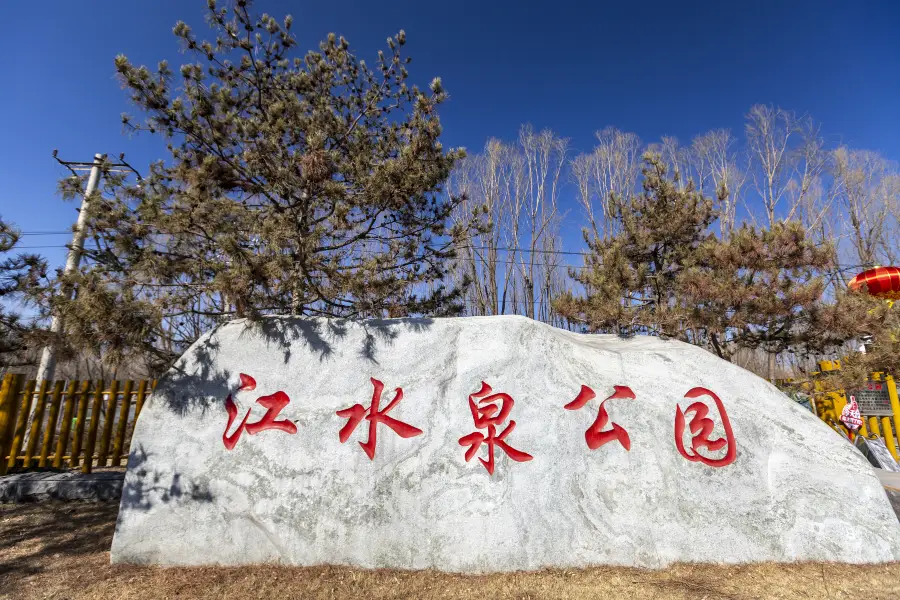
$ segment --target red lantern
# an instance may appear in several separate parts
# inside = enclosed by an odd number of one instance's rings
[[[891,266],[889,267],[877,267],[865,271],[857,275],[849,282],[848,287],[853,290],[858,290],[865,286],[870,295],[892,301],[900,300],[900,268]]]

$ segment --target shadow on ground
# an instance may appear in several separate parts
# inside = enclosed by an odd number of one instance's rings
[[[0,503],[30,502],[52,500],[75,501],[117,501],[121,496],[125,471],[124,467],[105,469],[96,469],[88,475],[73,469],[46,469],[20,472],[0,477]]]
[[[61,503],[57,502],[0,505],[0,590],[7,592],[14,590],[27,578],[56,569],[60,558],[78,561],[81,556],[91,557],[108,552],[118,510],[118,501],[96,503],[78,502]]]

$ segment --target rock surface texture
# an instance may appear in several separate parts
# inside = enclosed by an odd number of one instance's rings
[[[255,326],[239,320],[218,328],[193,345],[160,383],[136,425],[111,557],[113,562],[185,565],[277,562],[296,565],[329,564],[470,572],[502,571],[609,564],[660,567],[676,561],[727,562],[817,560],[859,563],[900,560],[900,526],[874,470],[850,444],[762,379],[699,348],[673,341],[569,333],[518,316],[354,322],[273,318]]]

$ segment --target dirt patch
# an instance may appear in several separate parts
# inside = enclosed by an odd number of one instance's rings
[[[632,600],[651,598],[709,600],[868,598],[886,600],[900,598],[900,563],[866,566],[815,563],[726,566],[680,564],[660,571],[625,568],[600,568],[475,576],[450,575],[431,571],[369,571],[340,567],[297,568],[273,566],[214,568],[165,568],[109,565],[109,551],[118,507],[117,503],[44,503],[0,506],[0,598],[83,599],[189,598],[284,599],[446,600],[488,598],[495,600],[581,600],[605,598]]]

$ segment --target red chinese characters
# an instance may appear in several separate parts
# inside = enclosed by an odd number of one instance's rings
[[[367,442],[358,442],[369,458],[374,459],[377,440],[377,423],[382,423],[390,428],[402,438],[408,438],[423,434],[422,430],[386,415],[403,399],[403,392],[401,388],[397,388],[394,397],[383,410],[378,410],[384,385],[381,381],[371,378],[374,389],[371,406],[368,410],[360,404],[336,412],[337,416],[349,419],[339,433],[340,442],[344,444],[363,419],[369,420],[369,429]]]
[[[505,440],[514,429],[516,425],[515,421],[510,420],[508,425],[497,435],[496,428],[508,418],[514,404],[513,398],[506,393],[492,393],[492,387],[482,381],[482,386],[478,393],[470,395],[468,401],[476,429],[487,429],[487,436],[477,431],[458,439],[461,446],[470,446],[464,457],[467,463],[475,456],[483,443],[488,445],[488,460],[478,459],[491,476],[494,472],[495,464],[495,446],[500,447],[513,461],[524,462],[534,459],[531,455],[511,447]]]
[[[298,433],[296,425],[287,419],[276,419],[280,412],[291,400],[282,390],[270,395],[258,398],[256,402],[268,410],[258,421],[248,423],[250,408],[235,431],[229,437],[228,433],[238,414],[238,409],[230,393],[226,399],[225,405],[228,416],[228,421],[223,436],[223,444],[227,450],[233,450],[244,430],[250,435],[254,435],[262,431],[270,429],[280,430],[290,434]],[[256,387],[254,377],[241,373],[238,391],[253,391]]]
[[[709,410],[706,404],[700,401],[694,402],[683,412],[678,405],[675,418],[675,444],[680,454],[686,459],[715,467],[723,467],[732,463],[736,457],[736,444],[730,422],[721,399],[713,392],[703,387],[695,387],[688,391],[684,398],[696,398],[706,396],[711,397],[721,417],[726,438],[709,439],[714,427],[714,422],[707,417]],[[683,438],[685,423],[685,414],[694,412],[689,425],[692,437],[691,444],[691,453],[684,448]],[[726,453],[722,458],[714,459],[703,456],[698,452],[699,448],[705,448],[710,451],[716,451],[726,447]]]
[[[595,421],[585,432],[586,443],[591,450],[595,450],[604,444],[613,441],[618,441],[628,452],[630,448],[630,437],[626,430],[614,422],[611,428],[604,430],[609,418],[604,403],[608,400],[618,398],[636,399],[636,396],[628,386],[614,386],[614,393],[600,403],[598,415]],[[589,386],[582,385],[580,392],[576,399],[564,406],[567,410],[576,410],[581,408],[597,395]]]
[[[685,399],[697,399],[684,410],[676,404],[674,431],[676,449],[687,460],[714,467],[724,467],[736,461],[736,442],[728,415],[721,399],[711,390],[695,386],[684,395]],[[508,439],[516,426],[516,421],[509,419],[515,402],[509,394],[495,391],[483,380],[478,391],[468,396],[468,403],[476,431],[457,439],[459,445],[465,447],[465,462],[470,462],[486,444],[486,457],[479,456],[479,461],[491,476],[495,472],[498,447],[513,461],[524,462],[534,460],[532,455],[511,446]],[[381,401],[385,386],[380,380],[370,378],[374,390],[369,408],[357,403],[335,413],[346,420],[339,432],[340,443],[346,443],[362,421],[368,421],[368,438],[358,443],[370,460],[374,460],[379,423],[385,425],[402,438],[410,438],[424,434],[421,429],[388,415],[403,399],[403,388],[396,388],[393,398],[381,409]],[[222,441],[227,450],[234,449],[243,433],[251,435],[272,429],[295,435],[298,430],[294,422],[278,416],[291,400],[283,390],[261,397],[255,401],[266,410],[256,421],[250,421],[250,408],[234,429],[239,410],[230,392],[224,402],[228,418]],[[599,403],[597,417],[583,434],[588,448],[593,451],[610,442],[617,442],[628,452],[631,448],[631,438],[625,427],[611,421],[605,403],[613,399],[636,400],[636,395],[629,386],[614,385],[613,393]],[[567,410],[580,410],[597,396],[592,388],[583,384],[576,398],[563,406]],[[256,380],[242,372],[235,391],[252,391],[256,389]],[[724,437],[712,438],[716,422],[710,416],[713,403],[721,420]],[[847,413],[856,408],[856,403],[851,401]],[[687,426],[691,443],[685,442]]]

